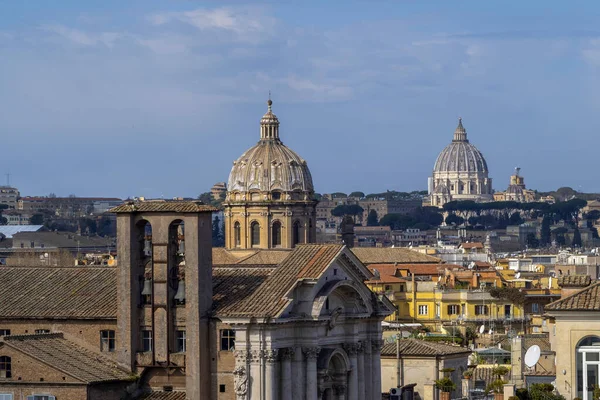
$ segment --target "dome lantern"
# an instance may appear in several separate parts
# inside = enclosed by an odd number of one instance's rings
[[[272,101],[269,95],[269,100],[267,101],[268,109],[265,115],[261,119],[260,126],[261,124],[261,140],[271,140],[280,141],[279,136],[279,121],[276,115],[272,111]]]
[[[466,130],[463,126],[462,123],[462,119],[460,116],[459,119],[458,125],[454,133],[454,136],[453,141],[456,142],[468,142]]]

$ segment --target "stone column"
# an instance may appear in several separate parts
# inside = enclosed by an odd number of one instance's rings
[[[262,353],[258,350],[253,350],[248,353],[249,363],[249,371],[248,375],[249,385],[249,393],[248,398],[259,398],[262,396],[261,391],[261,375],[262,377],[261,365]]]
[[[367,340],[368,341],[363,341],[364,359],[364,371],[365,393],[365,399],[370,400],[373,392],[372,386],[373,380],[372,360],[371,356],[372,352],[371,342]]]
[[[380,400],[382,397],[381,372],[381,349],[384,342],[380,339],[376,339],[371,341],[372,351],[371,357],[372,365],[372,386],[373,400]]]
[[[292,400],[305,400],[305,388],[306,390],[305,375],[306,369],[304,365],[303,354],[302,349],[299,347],[295,349],[292,366],[292,376],[293,374],[292,386],[293,390],[292,395]]]
[[[359,346],[358,343],[348,343],[343,346],[345,350],[348,355],[350,362],[350,374],[348,384],[348,400],[358,400],[363,398],[359,397],[358,388],[358,366],[357,355]]]
[[[362,341],[358,343],[357,363],[358,393],[359,399],[366,399],[365,386],[365,380],[368,378],[365,376],[364,355],[364,346]]]
[[[278,363],[278,349],[272,349],[270,350],[265,350],[263,353],[266,365],[265,366],[265,384],[266,400],[275,400],[279,398],[279,381],[276,374]]]
[[[472,379],[467,378],[463,378],[462,381],[462,396],[465,398],[469,398],[470,393],[472,389]]]
[[[293,392],[292,383],[292,368],[291,361],[294,357],[295,352],[293,348],[285,348],[280,352],[281,356],[281,394],[279,398],[283,399],[291,397]],[[295,379],[299,379],[296,376]]]
[[[317,358],[320,351],[320,347],[310,347],[306,348],[302,348],[306,359],[306,400],[318,400],[317,373]]]

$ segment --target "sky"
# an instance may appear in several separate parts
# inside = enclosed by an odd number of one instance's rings
[[[600,184],[594,165],[600,145],[600,27],[600,2],[591,1],[481,1],[323,0],[237,1],[72,0],[15,2],[0,0],[0,170],[23,195],[132,196],[160,197],[197,196],[217,182],[226,181],[233,161],[259,139],[259,122],[271,90],[274,112],[279,118],[281,140],[308,162],[317,192],[370,192],[424,190],[438,154],[451,140],[459,115],[471,140],[485,155],[496,190],[504,190],[515,167],[519,166],[529,188],[546,191],[567,185],[584,192],[600,192]]]

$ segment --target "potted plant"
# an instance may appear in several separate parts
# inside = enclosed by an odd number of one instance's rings
[[[473,371],[472,369],[468,369],[463,372],[463,378],[466,379],[471,379],[473,376]]]
[[[494,393],[494,400],[504,400],[504,385],[509,382],[502,378],[510,371],[507,367],[503,366],[498,366],[493,369],[493,373],[497,378],[496,380],[489,384],[485,391],[488,393]]]
[[[435,385],[437,389],[439,389],[441,393],[440,400],[450,400],[450,397],[451,399],[450,393],[456,389],[456,384],[448,377],[446,376],[442,378],[435,381]]]

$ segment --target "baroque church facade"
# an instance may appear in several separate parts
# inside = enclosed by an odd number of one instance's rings
[[[428,182],[428,192],[432,206],[442,207],[447,202],[460,200],[487,201],[493,200],[492,179],[488,177],[489,172],[486,160],[481,152],[468,140],[466,130],[462,123],[462,119],[460,117],[452,142],[442,150],[435,162],[433,173]]]

